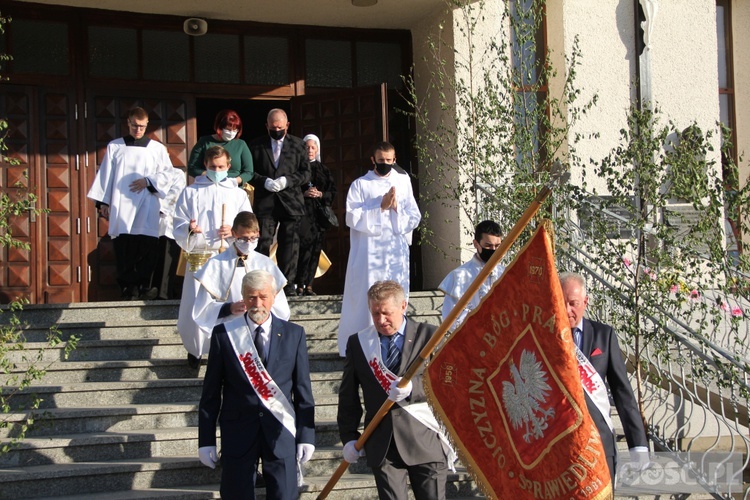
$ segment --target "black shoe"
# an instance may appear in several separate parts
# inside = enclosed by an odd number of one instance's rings
[[[296,290],[294,286],[295,285],[288,285],[284,287],[284,292],[287,297],[287,298],[291,298],[296,297]]]
[[[305,288],[304,293],[305,296],[315,296],[316,294],[313,290],[311,286],[309,286]]]
[[[188,365],[193,369],[199,369],[200,367],[201,362],[201,358],[188,353],[187,357]]]
[[[137,285],[127,286],[123,287],[121,296],[121,300],[127,301],[138,300],[139,298],[139,289]]]
[[[296,295],[298,296],[302,296],[304,293],[304,288],[302,287],[298,287],[296,290]]]
[[[140,287],[139,299],[144,300],[153,300],[157,297],[159,292],[158,288],[154,287],[149,288],[147,287]]]

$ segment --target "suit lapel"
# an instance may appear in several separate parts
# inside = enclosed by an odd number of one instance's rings
[[[401,359],[398,372],[397,374],[400,375],[404,373],[411,363],[413,354],[414,341],[416,337],[417,330],[415,322],[405,319],[406,323],[404,334],[404,341],[402,351]]]
[[[275,366],[275,362],[277,357],[278,346],[282,338],[282,328],[278,318],[272,315],[271,331],[269,337],[269,342],[267,359],[266,364],[267,369],[272,366]]]
[[[583,332],[582,349],[585,356],[590,359],[592,351],[593,351],[594,339],[595,334],[592,323],[584,317],[583,324]]]

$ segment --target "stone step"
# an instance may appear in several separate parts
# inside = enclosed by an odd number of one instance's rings
[[[0,469],[0,481],[3,498],[16,499],[51,497],[69,495],[74,492],[87,493],[99,493],[137,489],[160,488],[188,485],[215,484],[220,483],[220,470],[213,470],[201,465],[195,456],[175,456],[173,457],[143,458],[127,460],[114,460],[103,462],[83,462]]]
[[[0,469],[0,481],[3,485],[3,496],[9,498],[86,498],[90,499],[107,498],[218,498],[220,467],[214,470],[201,465],[195,456],[184,455],[168,457],[114,460],[103,462],[94,461]],[[302,489],[300,498],[315,499],[330,478],[330,472],[337,467],[341,460],[340,449],[320,448],[306,466],[305,485]],[[340,478],[329,499],[377,498],[374,480],[366,465],[357,463],[350,466],[350,471]],[[478,491],[476,484],[464,469],[448,475],[447,493],[450,498],[476,498]],[[212,496],[172,496],[168,490],[180,491],[185,494],[202,493]],[[85,492],[89,495],[62,496],[71,491]],[[258,489],[258,498],[265,498],[263,489]],[[318,475],[313,473],[318,469],[324,474]],[[150,495],[155,488],[159,495]],[[144,493],[131,493],[139,490]]]
[[[13,395],[12,401],[13,407],[21,407],[27,405],[35,398],[41,398],[40,409],[82,406],[86,407],[130,404],[196,402],[200,400],[203,382],[201,378],[176,378],[172,379],[130,380],[99,382],[62,383],[58,385],[37,385]],[[311,374],[313,394],[332,395],[336,394],[340,380],[340,374],[323,374],[316,372]],[[7,393],[12,391],[13,387],[5,387],[2,392]]]
[[[198,401],[193,402],[126,405],[109,405],[101,407],[87,406],[72,408],[51,408],[25,413],[15,413],[5,415],[10,426],[0,430],[0,438],[5,439],[17,435],[19,425],[28,415],[34,419],[34,424],[27,433],[27,437],[53,437],[58,435],[108,432],[125,433],[138,430],[161,428],[196,427],[198,423]]]
[[[142,321],[167,320],[176,320],[179,309],[180,300],[156,300],[158,301],[98,302],[59,304],[28,304],[17,314],[23,324],[45,329],[53,325],[84,323],[106,325],[124,325],[134,321],[136,325]],[[342,295],[322,295],[311,297],[293,297],[289,302],[293,320],[299,316],[311,314],[340,314]],[[410,292],[407,315],[429,311],[440,311],[443,300],[443,292],[435,291]],[[0,323],[5,323],[7,316],[3,313],[0,317]],[[9,311],[8,305],[0,306],[4,313]]]
[[[56,361],[46,366],[46,374],[41,382],[60,384],[91,382],[139,381],[169,379],[196,378],[202,380],[205,374],[207,360],[203,362],[198,371],[189,367],[185,359],[149,359],[145,360],[123,360],[78,362],[80,361]],[[7,374],[0,374],[0,385],[9,385],[13,383],[13,377],[22,373],[29,367],[26,363],[20,363]],[[327,375],[329,371],[319,371],[311,370],[311,380],[321,380],[325,377],[329,376],[339,381],[342,375]],[[333,390],[338,391],[338,385]]]

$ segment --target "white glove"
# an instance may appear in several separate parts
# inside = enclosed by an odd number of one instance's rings
[[[315,446],[311,444],[305,443],[297,443],[297,451],[296,458],[299,463],[305,463],[310,460],[315,450]]]
[[[198,454],[200,462],[204,465],[214,470],[218,461],[217,450],[216,446],[207,446],[205,447],[200,447],[198,450]]]
[[[283,176],[275,180],[278,191],[282,191],[283,190],[287,187],[288,181],[286,176]]]
[[[364,456],[364,449],[358,451],[355,447],[356,440],[353,440],[346,443],[343,449],[344,460],[350,463],[355,463],[358,461],[359,457]]]
[[[635,470],[641,471],[647,469],[650,463],[650,460],[648,447],[642,446],[637,446],[629,449],[630,459],[630,467]]]
[[[401,377],[396,380],[392,382],[389,390],[388,399],[392,401],[397,403],[407,398],[411,394],[413,386],[411,380],[409,380],[408,384],[403,388],[396,387],[401,380]]]
[[[277,183],[274,179],[267,178],[264,183],[264,185],[265,189],[269,191],[274,193],[279,191],[279,188]]]

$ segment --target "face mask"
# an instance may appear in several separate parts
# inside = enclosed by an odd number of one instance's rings
[[[237,130],[234,130],[222,129],[221,134],[222,139],[225,141],[229,141],[233,140],[236,136],[237,134]]]
[[[287,131],[283,129],[281,130],[269,130],[268,132],[270,137],[275,140],[280,140],[285,137],[286,132]]]
[[[490,249],[482,248],[480,253],[479,255],[481,260],[486,263],[490,260],[495,251],[495,249]]]
[[[206,173],[207,177],[212,181],[216,183],[220,183],[223,180],[227,178],[228,172],[229,171],[219,171],[207,170]]]
[[[393,166],[392,164],[380,163],[375,163],[375,169],[379,175],[384,176],[388,174],[391,170]]]
[[[235,240],[235,246],[240,253],[247,256],[251,252],[255,250],[257,246],[258,240],[253,241],[249,241]]]

